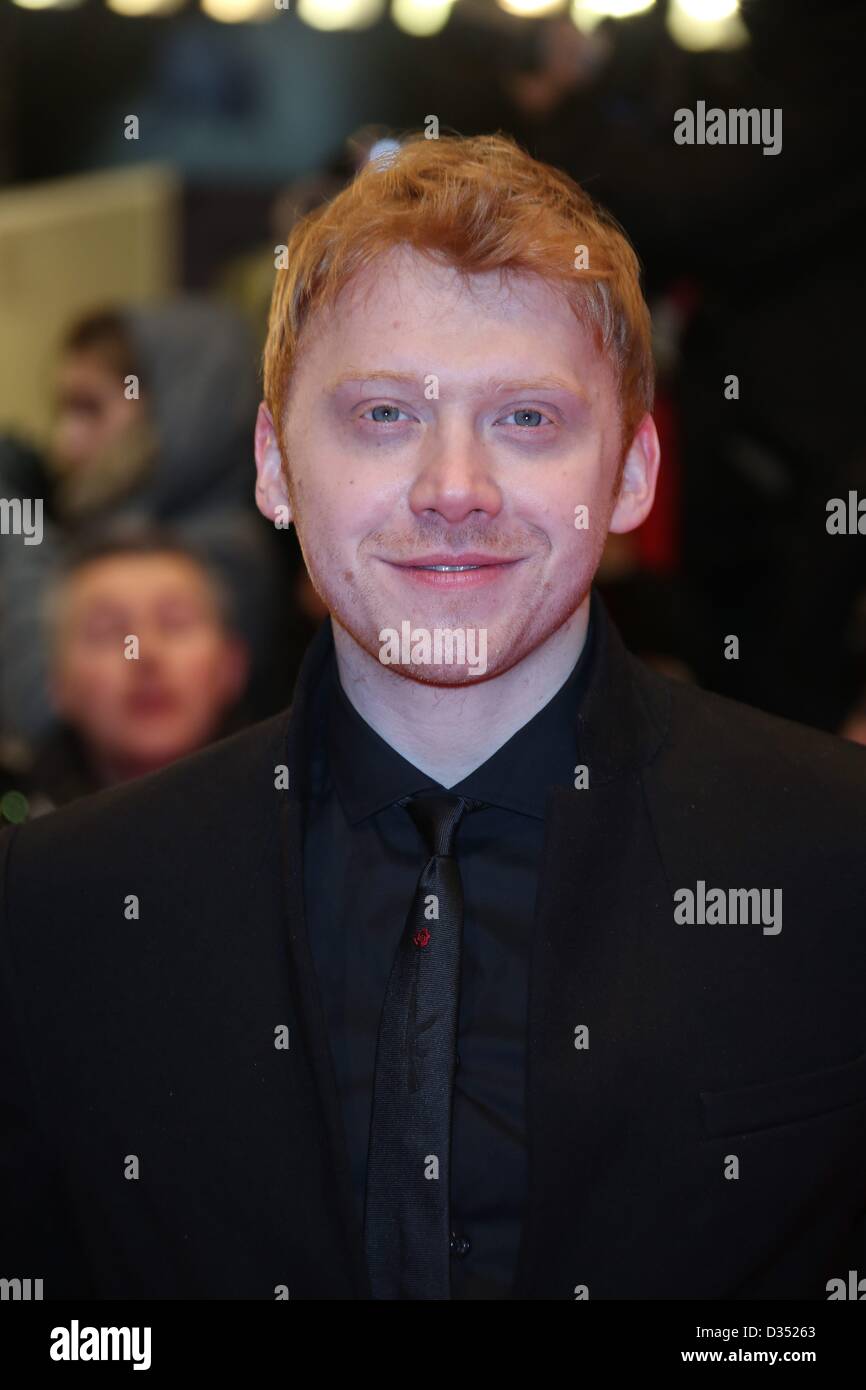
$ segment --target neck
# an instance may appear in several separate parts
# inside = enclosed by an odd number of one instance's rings
[[[340,682],[345,694],[358,713],[400,755],[444,787],[454,786],[489,758],[552,699],[567,680],[582,652],[589,623],[589,594],[580,606],[546,641],[508,671],[481,682],[455,687],[426,685],[398,674],[366,651],[331,617]]]

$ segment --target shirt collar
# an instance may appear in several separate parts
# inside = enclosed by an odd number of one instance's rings
[[[586,668],[587,688],[581,697],[576,722],[578,748],[577,763],[588,767],[590,787],[598,787],[651,763],[668,734],[671,715],[671,684],[632,656],[626,649],[596,589],[592,589],[590,627],[593,633],[591,665]],[[324,702],[320,698],[321,678],[329,663],[335,660],[331,621],[327,617],[318,628],[304,656],[290,709],[285,712],[281,738],[289,779],[284,795],[292,801],[304,802],[316,784],[316,758],[310,754],[318,745],[316,732],[321,723]]]
[[[595,623],[591,616],[583,650],[569,675],[554,697],[478,768],[448,790],[455,794],[476,799],[486,804],[544,819],[548,788],[554,785],[573,787],[577,748],[577,716],[589,679],[593,659]],[[322,694],[325,711],[319,734],[321,766],[326,764],[349,822],[355,824],[398,800],[426,789],[444,790],[440,784],[406,760],[383,739],[354,708],[340,684],[333,652],[324,675]]]

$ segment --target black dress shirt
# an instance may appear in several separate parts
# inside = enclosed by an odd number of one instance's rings
[[[576,717],[592,661],[593,622],[583,650],[568,679],[549,703],[477,769],[449,790],[485,803],[463,817],[454,844],[465,896],[458,1041],[451,1147],[452,1298],[509,1298],[516,1270],[528,1181],[525,1106],[525,1064],[529,967],[538,873],[543,848],[548,787],[574,787],[577,754]],[[427,851],[400,799],[440,785],[403,758],[359,716],[342,689],[333,655],[312,701],[318,717],[314,727],[304,863],[305,894],[309,939],[320,985],[345,1126],[358,1218],[362,1222],[378,1026],[390,970]]]

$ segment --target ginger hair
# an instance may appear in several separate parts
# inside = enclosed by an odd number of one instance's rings
[[[640,263],[618,222],[565,173],[532,157],[510,137],[500,133],[474,137],[413,135],[384,161],[370,161],[336,197],[311,211],[293,227],[287,242],[286,268],[277,271],[263,356],[264,399],[274,421],[284,463],[283,426],[302,329],[319,309],[332,305],[349,282],[385,252],[404,246],[468,275],[493,271],[538,275],[561,291],[612,367],[619,398],[623,457],[644,414],[652,409],[654,384],[650,316],[640,285]],[[586,247],[587,268],[575,268],[578,247]]]

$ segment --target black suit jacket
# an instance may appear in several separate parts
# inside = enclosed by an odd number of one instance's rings
[[[866,755],[851,745],[657,676],[629,655],[599,605],[599,650],[577,730],[590,788],[552,791],[533,940],[527,1058],[530,1188],[515,1296],[524,1299],[825,1299],[827,1281],[866,1266]],[[343,1299],[369,1298],[332,1065],[303,917],[303,749],[311,685],[332,639],[327,621],[314,640],[292,709],[140,782],[100,794],[0,837],[5,868],[0,935],[2,1277],[44,1278],[45,1297]],[[783,889],[783,930],[771,936],[758,924],[677,924],[674,893],[701,880],[709,887]]]

